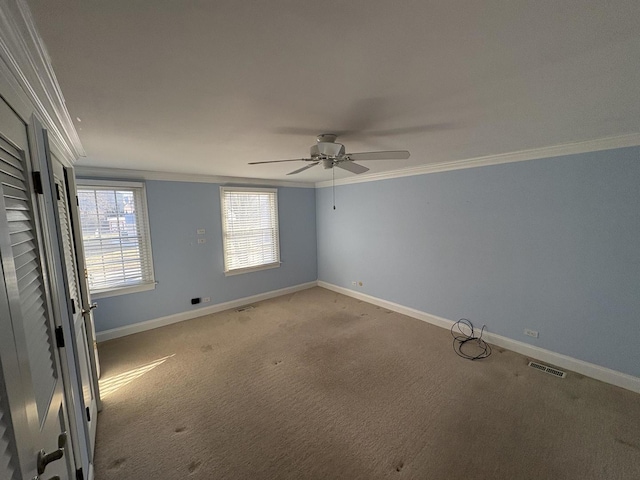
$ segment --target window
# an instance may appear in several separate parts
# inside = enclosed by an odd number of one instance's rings
[[[153,289],[155,285],[144,184],[131,182],[114,182],[79,180],[77,190],[83,242],[89,287],[93,296],[97,297]]]
[[[221,187],[221,202],[224,257],[224,271],[228,275],[269,268],[279,267],[280,263],[279,252],[279,242],[277,204],[277,189]]]

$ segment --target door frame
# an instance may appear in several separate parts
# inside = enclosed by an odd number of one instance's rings
[[[95,325],[93,314],[93,310],[96,306],[91,303],[91,295],[89,287],[80,219],[80,214],[77,199],[77,185],[75,176],[73,169],[65,168],[65,180],[67,183],[67,191],[69,196],[74,195],[76,202],[69,201],[69,212],[72,225],[72,230],[74,237],[74,243],[76,255],[76,264],[79,271],[78,283],[82,302],[82,307],[85,317],[85,327],[87,331],[92,372],[92,377],[95,383],[94,388],[96,395],[98,412],[102,411],[102,400],[100,394],[99,382],[100,374],[100,366],[97,351],[97,345]]]

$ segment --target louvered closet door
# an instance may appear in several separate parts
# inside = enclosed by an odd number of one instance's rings
[[[67,428],[64,413],[63,384],[59,374],[59,358],[54,343],[54,328],[43,271],[42,253],[38,239],[39,227],[30,178],[31,174],[27,160],[28,146],[26,127],[4,102],[0,100],[0,192],[4,214],[0,219],[0,244],[4,277],[14,338],[22,380],[22,393],[30,436],[33,442],[33,453],[43,449],[47,452],[54,452],[58,447],[58,437]],[[58,474],[62,480],[70,477],[71,468],[67,457],[50,464],[46,470],[46,479]],[[34,459],[21,459],[23,468],[34,464]]]
[[[78,279],[79,271],[77,267],[70,212],[69,198],[64,175],[64,168],[58,160],[52,157],[54,179],[58,195],[58,214],[61,228],[65,267],[68,286],[74,308],[73,314],[74,334],[74,349],[78,364],[81,379],[84,408],[89,408],[88,427],[90,442],[90,452],[94,451],[97,417],[97,407],[96,396],[94,391],[89,348],[94,345],[88,334],[88,329],[82,310],[82,305],[87,302],[82,302]]]
[[[46,301],[37,245],[35,239],[35,228],[30,206],[28,181],[26,175],[22,153],[14,149],[4,140],[0,138],[0,175],[3,185],[3,191],[11,245],[17,279],[23,326],[27,337],[27,350],[30,364],[33,368],[31,373],[38,415],[41,419],[46,414],[49,400],[54,393],[57,377],[53,355],[54,355],[46,309]]]

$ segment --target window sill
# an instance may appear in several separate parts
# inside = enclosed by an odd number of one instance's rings
[[[138,284],[134,285],[116,288],[107,290],[103,290],[90,293],[92,299],[98,299],[140,292],[152,290],[156,288],[156,281],[151,283]]]
[[[257,271],[271,269],[280,267],[281,263],[277,262],[278,263],[274,263],[266,265],[261,265],[259,266],[240,269],[233,270],[224,272],[225,276],[233,276]]]

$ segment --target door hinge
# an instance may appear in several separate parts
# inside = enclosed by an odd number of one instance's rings
[[[34,189],[37,194],[43,194],[43,186],[42,181],[41,172],[37,171],[33,171],[32,174]]]
[[[76,471],[76,480],[84,480],[83,468],[78,468]]]
[[[56,195],[58,202],[61,198],[60,189],[60,185],[56,183]]]
[[[79,198],[77,194],[76,196],[76,203],[79,208]]]
[[[90,408],[88,407],[86,407],[86,413],[87,421],[90,422],[91,420]]]
[[[55,329],[56,344],[57,348],[61,348],[65,347],[65,342],[63,332],[63,330],[61,326],[57,326]]]
[[[76,312],[75,300],[73,299],[71,299],[71,301],[72,313],[75,314]]]

